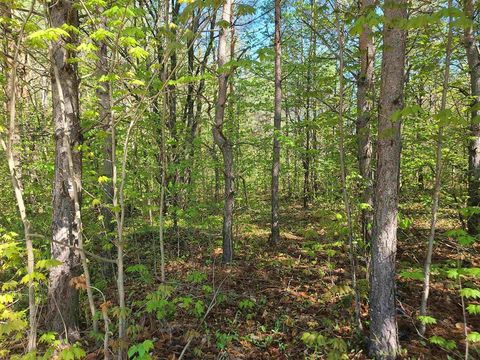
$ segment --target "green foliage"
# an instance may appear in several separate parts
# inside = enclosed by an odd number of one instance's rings
[[[236,335],[231,334],[229,333],[225,333],[217,331],[215,334],[216,342],[216,347],[221,350],[222,350],[226,349],[229,344],[235,339],[236,339]]]
[[[416,269],[412,270],[403,270],[398,274],[404,279],[419,280],[423,280],[424,278],[424,274],[422,270],[420,269]]]
[[[420,322],[425,325],[432,325],[437,323],[437,320],[435,318],[428,316],[419,316],[417,317]]]
[[[321,333],[305,333],[302,337],[308,352],[317,351],[320,358],[342,359],[347,354],[347,344],[329,327],[351,310],[352,291],[347,264],[347,221],[339,178],[338,129],[338,43],[333,25],[337,14],[344,23],[346,66],[344,101],[347,190],[352,206],[354,245],[362,243],[359,221],[362,210],[374,211],[361,195],[372,181],[358,175],[357,135],[355,125],[359,117],[356,101],[357,84],[361,84],[358,38],[369,26],[376,43],[381,44],[381,32],[385,20],[379,4],[360,10],[348,3],[336,11],[327,3],[294,2],[282,5],[283,92],[282,107],[282,131],[272,129],[274,54],[271,36],[271,4],[235,4],[234,20],[208,25],[211,15],[221,11],[222,1],[180,0],[178,13],[173,10],[168,22],[156,15],[162,9],[124,1],[86,0],[78,4],[80,27],[65,24],[51,29],[41,3],[5,2],[13,8],[12,18],[0,17],[4,63],[0,77],[1,88],[6,89],[11,48],[19,50],[17,116],[25,197],[32,230],[46,238],[34,238],[35,256],[37,260],[34,273],[26,276],[24,242],[21,235],[0,231],[0,358],[11,358],[10,351],[26,334],[27,284],[33,280],[40,308],[45,305],[47,271],[62,263],[50,258],[49,243],[52,215],[52,182],[56,165],[53,155],[55,151],[51,88],[44,69],[51,69],[49,48],[54,42],[67,43],[66,50],[81,82],[79,93],[82,143],[74,149],[82,153],[82,182],[84,247],[95,254],[109,253],[118,239],[115,219],[106,225],[105,209],[119,215],[121,206],[113,206],[106,189],[113,184],[113,176],[101,170],[108,157],[105,146],[114,135],[117,177],[121,174],[121,159],[126,159],[124,193],[119,195],[125,204],[125,261],[127,301],[132,310],[112,308],[113,316],[132,316],[131,324],[139,324],[144,310],[163,323],[186,317],[201,324],[209,343],[213,330],[202,320],[213,295],[228,319],[232,310],[248,320],[264,311],[259,294],[213,294],[214,288],[207,283],[210,266],[217,266],[216,257],[198,254],[206,268],[189,272],[184,285],[176,287],[165,284],[143,297],[153,283],[152,258],[158,255],[159,191],[165,191],[165,248],[170,269],[179,265],[182,271],[169,271],[169,279],[194,267],[184,266],[183,261],[198,261],[190,246],[219,243],[222,220],[223,155],[210,136],[220,73],[228,73],[229,92],[223,133],[233,147],[236,182],[234,226],[239,250],[249,262],[252,248],[262,272],[273,268],[281,278],[292,279],[284,290],[308,294],[298,304],[306,307],[317,301],[336,317],[322,322]],[[408,247],[402,257],[423,258],[417,251],[421,239],[412,230],[429,218],[432,188],[435,178],[435,144],[439,125],[444,125],[441,211],[442,231],[438,231],[443,256],[456,250],[443,248],[443,229],[457,223],[456,214],[466,221],[480,212],[479,207],[463,207],[467,202],[469,124],[480,122],[471,113],[480,109],[468,87],[469,72],[459,34],[465,26],[472,24],[458,4],[450,8],[435,1],[424,11],[415,11],[400,25],[408,31],[409,66],[404,99],[395,99],[405,106],[392,115],[392,121],[403,120],[399,228],[399,245]],[[264,253],[260,245],[266,240],[268,229],[261,225],[267,217],[271,175],[271,141],[275,135],[281,141],[281,245],[288,244],[281,257]],[[458,268],[450,263],[431,273],[451,287],[464,280],[461,295],[469,300],[468,313],[479,315],[478,268]],[[0,224],[21,233],[22,229],[5,160],[0,163],[0,196],[2,201]],[[378,117],[381,47],[376,47],[373,93],[368,96],[370,137],[375,155],[377,144],[395,134],[392,128],[380,132],[374,120]],[[452,59],[455,66],[447,92],[447,109],[439,110],[444,58],[446,19],[453,15],[455,32]],[[234,56],[218,68],[215,63],[219,27],[227,30],[233,24],[241,26]],[[272,314],[265,311],[265,323],[257,327],[266,334],[248,336],[252,343],[265,349],[285,338],[281,328],[266,332]],[[97,261],[89,261],[93,284],[110,297],[116,285],[113,277],[103,277]],[[114,134],[103,121],[98,93],[108,89],[113,112]],[[475,244],[476,238],[459,229],[446,232],[459,244],[460,252]],[[399,274],[403,280],[423,281],[423,272],[410,260]],[[215,336],[218,349],[223,350],[237,337],[222,326]],[[129,356],[150,358],[148,341],[131,346]],[[41,348],[62,349],[52,333],[40,335]],[[359,246],[359,278],[363,278],[369,245]],[[0,109],[0,137],[7,139],[8,113]],[[145,340],[141,325],[131,326],[131,344]],[[297,210],[305,181],[310,209]],[[166,155],[166,188],[159,183],[164,164],[159,155]],[[178,238],[181,258],[177,264],[172,248]],[[79,312],[82,325],[86,301],[82,293]],[[452,343],[433,338],[431,342],[447,349]],[[195,358],[209,357],[201,349],[193,348]],[[107,58],[99,58],[102,42],[107,45]],[[142,263],[134,264],[131,259],[141,250]],[[278,311],[293,309],[279,299]],[[436,323],[432,317],[417,319],[427,325]],[[361,294],[368,294],[367,282],[360,282]],[[105,60],[107,73],[99,71],[99,60]],[[314,310],[306,308],[299,322]],[[296,288],[296,282],[309,284],[304,289]],[[5,103],[9,94],[1,93],[0,102]],[[303,177],[308,162],[307,182]],[[196,344],[202,349],[204,339]],[[26,15],[31,4],[33,13]],[[111,331],[117,330],[113,321]]]
[[[155,313],[158,320],[162,320],[170,318],[175,314],[176,308],[174,302],[169,300],[169,298],[172,293],[174,289],[172,286],[162,284],[156,291],[146,296],[146,311],[149,313]]]
[[[320,333],[312,332],[304,332],[301,337],[302,342],[308,347],[313,348],[316,350],[323,347],[327,344],[327,338],[321,334]]]
[[[45,269],[47,270],[52,268],[63,264],[62,262],[56,259],[44,259],[42,260],[38,260],[35,265],[36,268],[39,269]]]
[[[153,350],[154,346],[154,345],[152,340],[146,340],[142,342],[142,343],[134,345],[129,348],[128,353],[129,359],[136,360],[149,360],[153,358],[149,355],[149,351]]]
[[[413,223],[413,219],[410,218],[399,213],[398,216],[398,225],[400,229],[405,230],[409,229],[412,225]]]
[[[60,37],[68,37],[70,36],[68,32],[62,28],[47,28],[49,29],[40,30],[33,32],[28,35],[27,39],[31,46],[38,47],[46,47],[49,42],[54,41],[58,41]]]
[[[142,60],[147,58],[149,54],[148,51],[147,51],[140,47],[137,46],[130,48],[129,51],[128,51],[131,56],[135,58],[140,59]]]
[[[199,300],[195,302],[194,311],[193,310],[194,315],[198,318],[201,318],[205,313],[205,303],[201,300]]]
[[[147,267],[143,264],[134,264],[136,265],[131,265],[126,268],[126,272],[131,274],[135,274],[139,275],[140,280],[141,280],[146,283],[150,283],[153,279]]]
[[[301,337],[301,341],[309,348],[314,350],[315,352],[320,351],[318,352],[326,353],[326,358],[330,360],[337,359],[348,359],[348,350],[347,345],[343,339],[336,337],[329,338],[317,332],[304,332]]]
[[[41,344],[53,345],[57,343],[56,337],[56,333],[52,332],[45,332],[39,337],[38,342]]]
[[[73,344],[75,345],[68,346],[60,351],[59,356],[61,360],[73,360],[82,359],[86,356],[86,352],[77,344]]]
[[[451,237],[457,240],[460,245],[465,246],[469,246],[473,244],[476,240],[473,236],[469,235],[465,230],[461,229],[453,229],[455,230],[450,230],[446,232],[446,235]]]
[[[207,276],[205,273],[198,271],[193,271],[187,275],[187,281],[192,282],[190,283],[196,284],[204,282],[207,278]]]
[[[480,341],[480,333],[475,331],[471,331],[467,336],[467,340],[472,343],[479,343]]]
[[[25,311],[20,307],[18,307],[18,303],[24,294],[20,286],[23,270],[23,250],[17,240],[18,234],[12,232],[8,232],[4,229],[0,228],[0,283],[2,283],[0,294],[0,357],[4,358],[8,358],[12,344],[23,337],[27,329],[27,322],[25,316]]]
[[[238,305],[239,309],[242,310],[250,311],[254,309],[256,304],[255,303],[255,302],[250,299],[244,299],[240,301]]]
[[[456,348],[457,346],[454,340],[447,340],[440,336],[433,336],[429,338],[429,342],[433,344],[437,345],[448,350],[452,350]]]
[[[460,295],[468,299],[479,299],[480,297],[480,290],[471,288],[462,288],[460,291]]]
[[[237,16],[250,15],[251,15],[255,14],[256,10],[253,6],[245,4],[239,4],[236,6]]]
[[[467,310],[469,314],[474,315],[479,315],[480,313],[480,305],[476,304],[469,304],[466,309]]]

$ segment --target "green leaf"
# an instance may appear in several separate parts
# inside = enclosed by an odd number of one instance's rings
[[[399,276],[405,279],[419,280],[423,280],[424,278],[424,274],[422,270],[405,270],[400,272]]]
[[[130,49],[129,50],[129,54],[135,58],[139,59],[143,59],[147,58],[149,54],[148,51],[147,51],[140,47],[137,46]]]
[[[103,28],[99,28],[94,32],[90,34],[90,38],[94,40],[99,41],[103,40],[106,38],[113,38],[114,36],[115,35],[111,32]]]
[[[39,339],[39,343],[50,344],[52,344],[56,339],[56,333],[54,332],[45,332],[47,333],[42,334]]]
[[[56,259],[45,259],[43,260],[39,260],[35,265],[36,268],[39,269],[49,269],[63,264],[63,262]]]
[[[480,268],[466,268],[464,269],[463,270],[463,274],[466,274],[464,275],[472,277],[476,278],[480,278]]]
[[[256,10],[253,6],[245,4],[238,4],[236,7],[238,17],[239,16],[247,15],[251,15],[255,14]]]
[[[198,300],[195,304],[194,309],[194,313],[199,319],[205,312],[205,305],[203,301],[202,300]]]
[[[373,208],[371,204],[367,203],[360,203],[359,206],[360,209],[363,210],[373,210]]]
[[[470,342],[475,343],[476,343],[480,342],[480,333],[475,331],[473,331],[468,334],[466,339]]]
[[[472,315],[476,315],[480,314],[480,305],[476,304],[469,304],[466,309],[467,309],[468,313]]]
[[[61,28],[47,28],[49,29],[39,30],[32,33],[27,36],[27,40],[30,44],[34,46],[41,47],[45,46],[47,42],[54,41],[58,41],[61,36],[66,37],[70,37],[68,32]]]
[[[217,26],[222,28],[225,29],[229,28],[230,26],[230,22],[229,22],[225,20],[221,20],[217,22]]]
[[[453,279],[458,279],[458,278],[460,275],[460,270],[456,268],[452,269],[449,269],[446,271],[447,275],[448,278]]]
[[[46,281],[46,278],[44,274],[37,272],[33,272],[33,273],[23,276],[20,282],[20,283],[25,284],[29,283],[30,280],[41,282],[39,281]]]
[[[440,336],[433,336],[429,338],[429,342],[449,350],[452,350],[456,348],[456,343],[452,340],[447,340]]]
[[[417,317],[420,322],[425,325],[430,325],[438,323],[436,322],[438,321],[434,318],[429,316],[419,316]]]
[[[10,280],[3,283],[1,288],[3,292],[4,291],[7,291],[15,289],[18,285],[18,282],[14,280]]]
[[[128,36],[124,36],[120,37],[119,41],[122,46],[129,47],[133,47],[137,45],[137,42],[135,38]]]
[[[476,289],[468,288],[464,288],[460,290],[460,295],[468,299],[476,299],[480,298],[480,290]]]
[[[110,180],[110,178],[106,176],[102,176],[104,175],[100,176],[99,176],[97,181],[99,181],[97,182],[101,184],[105,183],[108,183]]]
[[[128,354],[129,359],[130,358],[134,358],[133,357],[137,352],[138,354],[138,351],[137,346],[139,345],[132,345],[129,349],[127,354]]]

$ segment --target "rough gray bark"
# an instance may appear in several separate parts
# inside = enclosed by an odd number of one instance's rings
[[[465,28],[464,33],[464,42],[468,63],[470,79],[472,102],[470,133],[470,141],[468,147],[468,162],[469,166],[468,177],[468,206],[480,207],[480,124],[477,119],[480,113],[476,108],[480,100],[480,56],[478,42],[475,37],[473,28],[474,20],[474,10],[475,0],[465,0],[464,5],[464,12],[466,17],[472,20],[471,25]],[[473,214],[468,220],[468,229],[471,234],[477,234],[480,230],[480,214]]]
[[[51,55],[51,70],[53,113],[55,129],[55,174],[53,196],[53,219],[52,223],[53,239],[51,246],[52,258],[62,261],[62,265],[54,267],[50,270],[48,292],[48,321],[50,329],[57,332],[61,337],[72,340],[79,337],[77,320],[78,310],[78,296],[77,291],[70,283],[72,278],[80,274],[80,256],[72,247],[79,247],[79,225],[75,216],[74,189],[73,182],[76,182],[77,188],[81,190],[81,173],[82,157],[78,147],[82,142],[82,138],[79,117],[78,81],[76,64],[68,61],[74,55],[65,47],[69,43],[75,42],[75,37],[73,33],[69,38],[60,38],[52,44]],[[64,24],[78,27],[78,13],[71,1],[61,0],[47,6],[51,27],[60,27]],[[73,175],[69,170],[68,155],[71,151],[73,166]],[[70,150],[65,147],[64,136],[68,132]],[[58,93],[60,88],[63,94]]]
[[[279,137],[281,129],[281,105],[282,100],[281,77],[281,0],[275,0],[275,31],[274,40],[275,62],[274,77],[275,84],[274,107],[274,123],[273,146],[272,180],[271,199],[271,204],[272,208],[271,213],[272,220],[271,225],[271,243],[275,244],[278,242],[280,233],[279,222],[279,183],[280,161],[280,144]]]
[[[404,96],[404,80],[406,31],[398,27],[399,21],[407,16],[407,0],[387,0],[384,5],[385,19],[383,33],[383,48],[381,80],[381,90],[379,104],[378,137],[378,159],[377,163],[375,195],[375,209],[373,229],[372,254],[371,264],[372,268],[370,302],[370,351],[372,356],[378,359],[394,359],[398,354],[399,348],[396,313],[395,282],[395,270],[397,243],[397,223],[399,170],[401,147],[401,118],[399,112],[403,108]]]
[[[362,196],[362,202],[373,207],[372,190],[372,173],[371,169],[372,151],[372,143],[370,133],[370,121],[372,116],[373,102],[374,69],[375,61],[375,49],[372,29],[365,24],[359,38],[360,67],[360,71],[357,82],[357,118],[356,122],[357,144],[357,154],[359,165],[359,172],[365,183]],[[370,242],[372,217],[371,209],[363,209],[361,215],[362,236],[366,243]],[[360,0],[360,14],[364,15],[371,10],[375,3],[374,0]]]
[[[225,186],[224,189],[224,203],[223,226],[222,234],[223,236],[223,261],[227,263],[231,262],[233,258],[233,235],[232,231],[233,221],[234,197],[234,181],[233,158],[233,149],[231,141],[225,135],[223,131],[225,116],[225,106],[226,106],[229,70],[221,69],[227,61],[228,57],[227,50],[227,29],[223,23],[220,28],[218,44],[218,57],[217,62],[219,70],[218,79],[218,91],[215,112],[215,122],[212,129],[214,140],[217,145],[222,151],[223,158]],[[233,6],[232,0],[227,0],[223,6],[222,21],[232,26]]]

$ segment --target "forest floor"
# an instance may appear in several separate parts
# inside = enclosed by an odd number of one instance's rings
[[[134,246],[128,249],[127,284],[128,302],[132,304],[129,334],[130,345],[139,344],[146,340],[153,341],[152,358],[157,359],[178,359],[188,343],[183,359],[365,359],[367,329],[358,335],[354,326],[354,305],[348,249],[339,215],[332,211],[305,210],[291,205],[282,218],[281,242],[275,247],[268,245],[269,229],[268,214],[263,211],[250,211],[242,214],[235,229],[236,244],[233,265],[221,266],[220,236],[198,228],[183,228],[176,234],[168,233],[166,238],[168,261],[166,271],[168,285],[159,286],[158,277],[151,277],[135,264],[151,264],[152,240],[147,236],[137,236]],[[462,358],[464,342],[461,300],[454,280],[433,277],[429,306],[438,323],[428,326],[426,338],[419,337],[416,329],[422,282],[410,275],[422,269],[428,228],[428,215],[424,221],[415,221],[405,230],[399,230],[398,259],[398,282],[397,288],[400,342],[407,359],[433,359]],[[454,241],[441,234],[452,227],[452,222],[440,222],[438,241],[433,260],[434,264],[454,263],[459,260],[476,267],[480,266],[480,258],[473,256],[469,259],[459,254],[456,259]],[[368,328],[367,287],[365,264],[360,258],[359,288],[362,295],[362,319],[364,328]],[[456,341],[457,349],[448,351],[430,343],[427,339],[434,335]],[[468,316],[468,326],[472,329],[480,330],[479,317]],[[174,259],[178,249],[175,237],[181,238],[180,257]],[[107,297],[115,298],[115,288],[107,289]],[[475,349],[470,349],[471,356],[479,356]],[[96,358],[93,351],[89,359]]]

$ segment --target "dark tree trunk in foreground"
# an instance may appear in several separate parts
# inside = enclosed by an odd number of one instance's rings
[[[401,147],[401,120],[398,112],[403,108],[404,96],[404,80],[406,32],[398,27],[398,20],[407,18],[407,0],[387,0],[384,5],[385,21],[383,33],[383,49],[378,129],[378,156],[375,195],[375,207],[372,248],[372,268],[370,302],[370,351],[372,356],[378,359],[394,359],[398,353],[399,349],[396,315],[395,286],[395,268],[397,244],[397,215],[399,170]]]
[[[473,28],[473,24],[464,29],[464,43],[467,57],[470,76],[471,94],[473,99],[471,115],[470,136],[470,141],[468,147],[468,161],[469,165],[468,178],[468,206],[480,207],[480,124],[477,117],[480,113],[477,108],[480,101],[480,57],[478,45]],[[468,229],[471,234],[477,234],[480,230],[480,214],[473,214],[468,221]],[[464,7],[465,16],[474,22],[474,0],[465,0]]]
[[[79,110],[77,66],[68,60],[75,56],[67,48],[68,44],[75,41],[75,36],[72,32],[69,38],[61,38],[53,43],[50,56],[51,66],[53,112],[55,131],[55,174],[53,194],[53,219],[52,223],[53,239],[51,246],[52,257],[61,261],[62,265],[54,267],[50,270],[48,293],[48,313],[50,329],[71,340],[79,336],[77,320],[78,312],[78,296],[77,291],[71,284],[71,279],[80,273],[80,257],[72,247],[78,245],[79,224],[75,220],[75,211],[73,181],[77,183],[77,189],[81,189],[81,152],[77,149],[81,142],[81,132],[79,118]],[[61,0],[51,4],[48,9],[51,27],[60,27],[65,24],[78,27],[78,13],[72,2]],[[74,174],[69,173],[68,154],[69,150],[64,146],[64,137],[67,132],[73,162]]]
[[[224,175],[225,183],[223,225],[223,261],[227,263],[231,262],[233,258],[233,235],[232,231],[233,221],[234,197],[234,181],[233,158],[233,150],[231,141],[225,135],[223,131],[225,116],[225,108],[227,97],[229,70],[222,69],[218,76],[218,91],[215,114],[215,122],[213,128],[213,135],[215,142],[221,150],[224,162]],[[224,27],[227,22],[232,27],[232,15],[233,5],[232,0],[226,0],[223,9],[222,19],[223,21],[220,31],[218,43],[218,69],[222,68],[228,59],[227,50],[227,30],[229,29]]]
[[[362,202],[373,207],[372,190],[372,173],[371,169],[372,151],[372,143],[370,135],[370,121],[372,116],[373,100],[374,61],[375,53],[375,49],[373,39],[373,33],[371,29],[368,25],[364,25],[359,40],[360,64],[360,73],[358,78],[357,95],[357,112],[356,129],[358,146],[357,155],[359,163],[359,172],[364,182],[364,187],[362,197]],[[368,243],[371,237],[371,229],[369,229],[369,224],[371,227],[372,218],[371,209],[363,209],[361,215],[362,235],[365,242]],[[374,0],[360,0],[360,11],[363,16],[374,7]]]
[[[275,62],[275,68],[274,72],[275,82],[274,109],[274,124],[273,147],[272,181],[272,188],[271,193],[272,197],[271,202],[272,208],[271,241],[274,244],[278,243],[280,230],[279,229],[279,182],[280,160],[280,146],[279,137],[281,129],[281,103],[282,99],[281,80],[281,0],[275,0],[275,33],[274,40]]]

